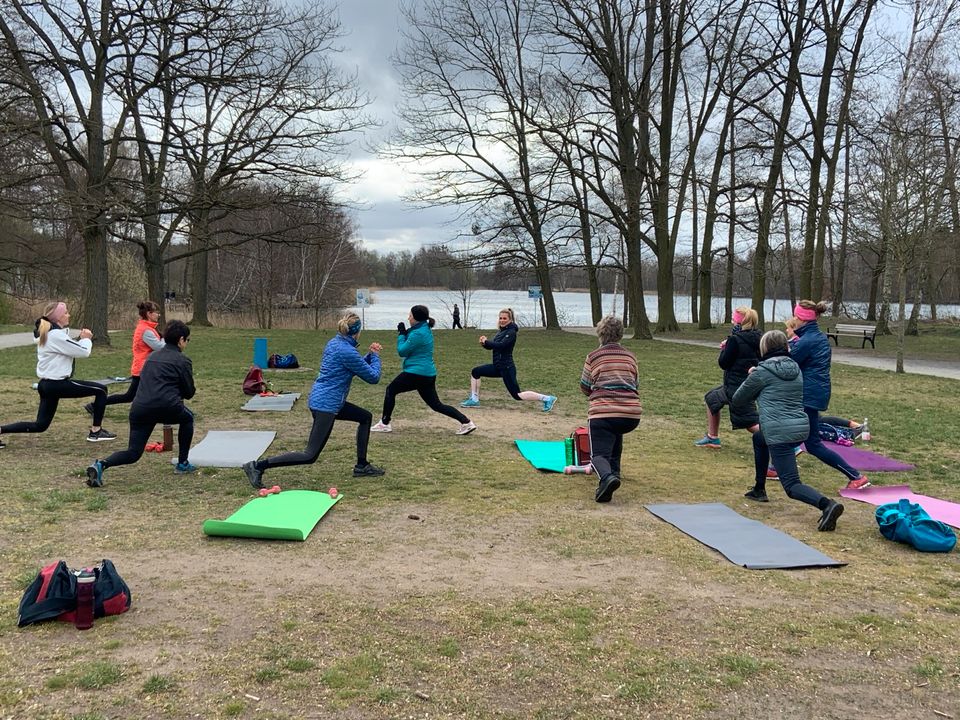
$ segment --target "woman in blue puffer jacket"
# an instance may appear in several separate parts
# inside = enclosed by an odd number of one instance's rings
[[[392,432],[391,421],[397,395],[416,390],[425,403],[433,410],[458,421],[461,425],[456,434],[465,435],[474,431],[477,425],[456,409],[441,402],[436,390],[437,369],[433,358],[434,342],[431,330],[435,323],[429,314],[429,309],[423,305],[416,305],[411,308],[408,318],[409,328],[402,322],[397,325],[398,334],[397,349],[403,360],[402,371],[386,388],[381,420],[370,429],[374,432]]]
[[[346,401],[353,377],[357,376],[369,384],[378,384],[381,375],[380,344],[375,342],[369,346],[369,352],[362,357],[357,349],[362,323],[360,317],[353,313],[348,313],[338,322],[338,332],[325,346],[318,375],[309,396],[308,405],[313,417],[313,424],[305,450],[249,462],[243,465],[243,469],[253,488],[262,488],[262,473],[269,468],[310,464],[315,462],[330,436],[335,420],[343,420],[358,423],[356,439],[357,447],[357,462],[353,469],[353,477],[382,476],[386,471],[368,462],[367,451],[372,420],[372,413]]]
[[[841,504],[824,496],[816,490],[800,481],[794,448],[808,433],[808,421],[803,405],[803,398],[805,381],[797,364],[790,356],[787,338],[783,332],[776,330],[764,333],[760,342],[761,362],[750,373],[731,400],[731,407],[744,407],[757,400],[759,407],[760,430],[753,434],[755,465],[755,486],[744,495],[749,499],[760,502],[768,502],[765,485],[768,463],[772,460],[785,492],[789,497],[818,508],[822,512],[817,528],[822,531],[832,531],[844,509]]]
[[[871,486],[868,478],[847,463],[838,455],[823,444],[819,433],[820,413],[828,408],[831,392],[830,367],[832,356],[829,340],[817,323],[819,316],[829,308],[825,302],[815,303],[809,300],[801,300],[793,310],[798,323],[794,331],[798,339],[791,348],[791,356],[799,366],[803,374],[803,403],[809,426],[807,437],[803,441],[806,451],[826,464],[838,470],[847,478],[847,489],[861,489]]]

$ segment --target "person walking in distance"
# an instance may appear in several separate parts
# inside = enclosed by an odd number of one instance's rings
[[[453,322],[452,329],[463,329],[460,318],[460,310],[458,304],[454,303],[452,314]]]

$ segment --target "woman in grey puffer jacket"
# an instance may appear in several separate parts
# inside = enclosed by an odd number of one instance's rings
[[[767,467],[771,459],[786,494],[790,497],[817,507],[822,513],[817,528],[822,531],[832,531],[844,509],[841,504],[824,496],[816,490],[800,481],[794,447],[805,439],[809,431],[809,421],[803,406],[803,378],[797,363],[789,357],[788,342],[784,332],[774,330],[764,334],[760,341],[761,360],[733,396],[731,405],[745,404],[755,401],[759,404],[760,430],[753,435],[755,463],[755,486],[744,495],[748,498],[760,502],[768,502],[765,487]]]

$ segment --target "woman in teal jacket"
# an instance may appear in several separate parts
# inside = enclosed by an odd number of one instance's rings
[[[761,360],[733,396],[730,406],[746,406],[755,401],[759,404],[760,430],[753,435],[755,463],[755,486],[744,495],[748,498],[760,502],[768,502],[765,487],[768,463],[772,461],[785,492],[789,497],[816,507],[822,512],[817,529],[831,532],[844,509],[841,504],[824,496],[816,490],[800,481],[794,447],[807,436],[809,425],[803,402],[804,380],[798,365],[790,356],[787,338],[783,332],[775,330],[763,334],[760,344]]]
[[[429,309],[423,305],[414,305],[408,317],[409,329],[402,322],[398,324],[398,353],[403,360],[402,371],[386,388],[381,420],[371,428],[371,432],[392,432],[391,421],[397,395],[416,390],[425,403],[434,411],[457,420],[461,424],[456,434],[465,435],[474,431],[477,427],[470,419],[454,408],[441,402],[436,391],[437,370],[433,357],[434,343],[431,329],[436,322],[429,315]]]

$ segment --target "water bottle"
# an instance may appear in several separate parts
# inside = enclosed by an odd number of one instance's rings
[[[865,417],[862,426],[861,435],[861,439],[865,442],[869,442],[871,439],[871,435],[868,424],[868,418]]]
[[[173,429],[171,425],[163,425],[163,441],[162,445],[164,451],[168,451],[172,450],[173,444]]]
[[[94,612],[94,592],[95,574],[92,569],[83,569],[80,574],[77,580],[77,607],[75,617],[75,627],[79,630],[84,630],[89,629],[93,626]]]

